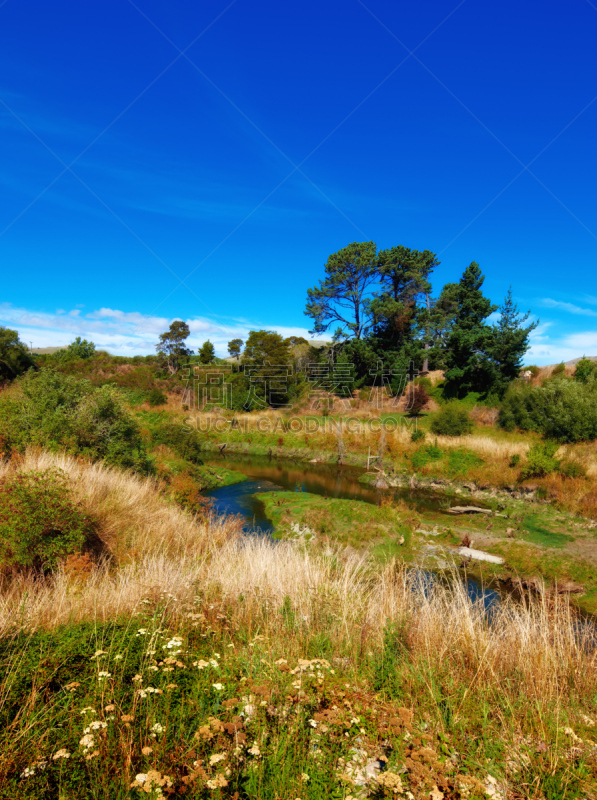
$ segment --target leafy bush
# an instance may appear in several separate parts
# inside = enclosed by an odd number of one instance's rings
[[[513,454],[510,459],[509,462],[509,466],[510,468],[514,468],[518,466],[520,462],[520,455],[518,454]]]
[[[415,429],[411,434],[411,441],[415,442],[422,441],[426,438],[426,435],[424,431],[420,429]]]
[[[561,377],[547,382],[542,386],[517,385],[510,388],[505,396],[498,422],[506,430],[520,429],[537,431],[547,438],[563,442],[589,441],[597,438],[597,378],[590,377],[586,384],[569,378]]]
[[[199,465],[203,463],[200,456],[201,452],[201,441],[197,430],[189,426],[184,425],[179,422],[175,422],[158,412],[150,421],[151,427],[151,442],[154,446],[162,444],[168,446],[182,458]]]
[[[0,381],[12,380],[34,366],[33,360],[24,343],[20,341],[19,336],[17,331],[4,327],[0,327]]]
[[[543,477],[556,471],[560,465],[560,461],[555,458],[555,454],[559,448],[559,443],[552,441],[546,441],[534,444],[530,449],[527,456],[527,461],[521,471],[521,479],[524,480],[534,477]]]
[[[212,501],[201,494],[201,490],[194,477],[188,471],[184,471],[173,477],[170,487],[171,493],[175,500],[184,508],[198,514],[204,514],[212,508]]]
[[[46,367],[38,373],[28,373],[21,381],[21,392],[19,396],[0,401],[0,435],[11,449],[23,450],[29,444],[39,445],[51,450],[63,450],[75,455],[82,455],[95,460],[104,459],[108,464],[147,473],[151,472],[153,468],[144,446],[138,426],[124,407],[119,391],[110,385],[95,389],[89,381],[63,375]]]
[[[415,417],[419,415],[430,399],[425,387],[420,384],[414,388],[409,408],[409,413]]]
[[[94,521],[84,513],[73,499],[65,474],[56,468],[43,471],[33,471],[10,475],[0,481],[0,567],[5,568],[54,568],[60,558],[79,551],[87,544],[93,543],[95,528]]]
[[[80,337],[76,337],[74,341],[70,343],[66,349],[59,350],[53,354],[53,359],[57,361],[66,361],[74,359],[88,359],[94,356],[96,352],[95,344]]]
[[[586,358],[582,358],[577,364],[574,376],[575,380],[579,381],[586,384],[591,377],[595,377],[597,374],[597,361],[592,361]]]
[[[152,388],[147,394],[147,401],[149,405],[153,407],[167,404],[168,399],[165,393],[160,390],[156,388]]]
[[[552,371],[552,376],[562,375],[565,371],[565,364],[566,363],[562,362],[561,363],[555,366]]]
[[[436,435],[453,436],[459,436],[470,433],[474,427],[467,410],[456,403],[449,403],[443,407],[433,419],[431,425],[431,429]]]

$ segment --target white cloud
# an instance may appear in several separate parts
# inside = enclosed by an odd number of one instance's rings
[[[534,363],[538,365],[555,364],[580,358],[584,355],[591,356],[597,355],[597,331],[578,332],[566,335],[558,339],[552,340],[545,332],[553,323],[546,323],[539,326],[530,336],[531,346],[525,357],[525,363],[530,364]]]
[[[33,342],[33,347],[65,346],[77,336],[93,340],[98,348],[120,355],[148,354],[154,353],[158,335],[168,329],[173,319],[145,314],[135,311],[101,308],[81,317],[77,308],[67,311],[61,309],[53,313],[32,311],[15,307],[8,303],[0,303],[0,324],[17,329],[23,342]],[[293,335],[309,338],[308,329],[272,324],[253,323],[249,321],[212,319],[195,317],[186,320],[191,332],[187,345],[196,351],[208,337],[214,345],[218,355],[227,356],[227,343],[234,338],[246,339],[250,330],[268,329],[276,331],[285,337]]]

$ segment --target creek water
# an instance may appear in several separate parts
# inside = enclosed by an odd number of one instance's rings
[[[403,499],[421,513],[427,512],[444,513],[451,507],[462,503],[461,499],[430,490],[403,488],[382,491],[360,484],[358,478],[365,470],[353,467],[276,459],[260,456],[234,454],[225,456],[214,455],[203,459],[206,464],[240,472],[247,476],[247,480],[233,485],[218,488],[205,493],[212,499],[214,510],[220,515],[240,515],[244,521],[244,531],[251,535],[271,535],[274,531],[273,525],[266,515],[263,503],[258,499],[261,493],[272,491],[301,491],[333,498],[358,500],[377,505],[383,496],[391,494],[397,499]],[[486,609],[499,601],[499,593],[482,585],[468,576],[466,582],[469,595],[473,600],[483,599]]]

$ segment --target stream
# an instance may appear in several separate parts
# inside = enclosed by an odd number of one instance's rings
[[[462,499],[430,490],[402,488],[381,491],[359,483],[358,478],[365,470],[355,467],[276,459],[260,456],[235,454],[221,455],[214,454],[203,459],[206,464],[223,467],[244,473],[249,479],[239,483],[214,489],[205,494],[212,499],[215,512],[221,515],[239,515],[245,520],[244,529],[247,534],[272,535],[274,527],[266,515],[263,504],[259,499],[259,494],[271,491],[302,491],[332,498],[356,500],[378,505],[382,497],[392,493],[395,498],[404,500],[419,512],[445,513],[447,509],[461,503]],[[499,601],[500,596],[497,591],[482,586],[477,580],[467,577],[467,590],[472,600],[483,598],[486,609]]]

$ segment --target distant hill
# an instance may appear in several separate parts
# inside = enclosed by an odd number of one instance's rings
[[[62,346],[60,347],[52,347],[32,348],[30,351],[35,354],[52,354],[61,350],[65,350],[67,346]]]
[[[588,357],[586,356],[582,356],[577,358],[570,360],[564,363],[566,367],[571,367],[576,366],[579,362],[585,358],[590,361],[597,361],[597,356]],[[546,365],[541,369],[548,369],[553,368],[559,364],[549,364],[551,365]]]

